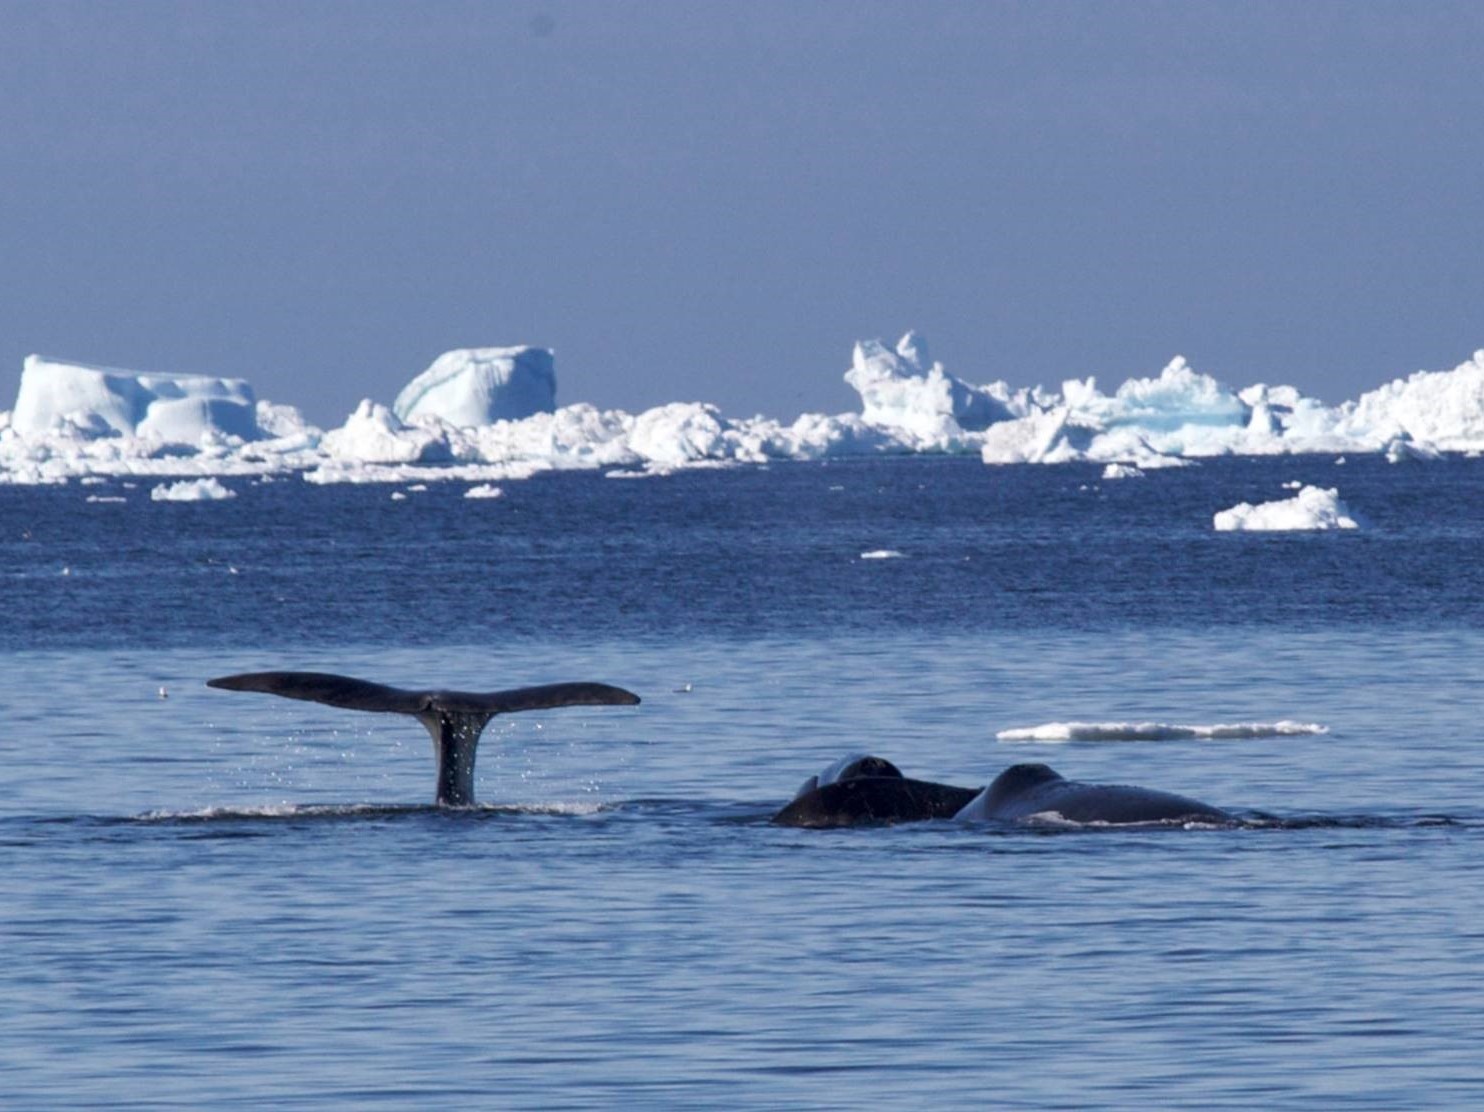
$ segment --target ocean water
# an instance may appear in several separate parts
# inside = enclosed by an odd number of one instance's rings
[[[507,485],[501,500],[463,500],[464,484],[433,485],[394,502],[390,488],[234,483],[238,498],[209,504],[151,503],[147,483],[0,489],[0,712],[0,1108],[857,1106],[1479,1108],[1484,1089],[1484,460],[1412,465],[1318,458],[1226,461],[1106,483],[1091,466],[992,468],[964,459],[889,459],[686,473],[636,482],[560,474]],[[1128,829],[932,824],[827,831],[778,828],[767,820],[807,775],[846,751],[874,751],[921,778],[982,785],[1011,762],[1041,759],[1075,780],[1135,783],[1195,796],[1241,816],[1230,829]],[[210,675],[268,668],[334,670],[395,684],[485,689],[580,678],[621,684],[644,696],[639,708],[575,708],[497,718],[480,747],[477,808],[434,809],[429,741],[412,720],[204,688]],[[1368,527],[1352,534],[1217,535],[1210,515],[1237,502],[1281,499],[1289,479],[1336,487]],[[1002,743],[996,731],[1052,721],[1273,722],[1322,723],[1323,735],[1204,740]]]

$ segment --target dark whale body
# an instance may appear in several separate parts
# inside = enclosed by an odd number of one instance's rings
[[[937,818],[950,818],[975,797],[977,790],[906,778],[896,766],[883,758],[864,754],[848,754],[805,781],[791,802],[772,818],[776,824],[804,827],[831,827],[920,821]]]
[[[899,777],[861,777],[846,779],[803,793],[775,815],[773,821],[778,824],[802,827],[834,827],[919,821],[952,818],[978,794],[977,790]]]
[[[500,714],[577,705],[635,705],[640,697],[623,689],[600,683],[561,683],[483,693],[436,690],[406,690],[330,673],[276,671],[233,675],[207,680],[207,686],[228,690],[260,692],[363,711],[407,714],[421,722],[432,738],[437,766],[436,802],[440,805],[467,806],[474,802],[474,769],[479,737],[490,720]]]
[[[1040,814],[1055,815],[1073,823],[1127,824],[1172,822],[1176,821],[1233,822],[1233,817],[1222,810],[1184,796],[1135,786],[1090,784],[1066,780],[1048,766],[1030,763],[1014,765],[1004,771],[954,817],[967,821],[1018,821]]]
[[[935,819],[1012,822],[1052,813],[1070,822],[1120,825],[1179,821],[1234,822],[1228,813],[1188,797],[1134,786],[1089,784],[1066,780],[1045,764],[1019,764],[1006,769],[986,789],[965,788],[905,778],[894,766],[878,757],[847,758],[806,783],[795,798],[772,818],[776,824],[805,827],[831,827],[925,821]],[[816,781],[832,774],[836,778],[820,786]]]

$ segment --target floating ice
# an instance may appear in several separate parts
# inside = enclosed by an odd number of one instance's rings
[[[1359,522],[1339,498],[1337,488],[1324,489],[1305,485],[1294,498],[1259,504],[1242,503],[1213,515],[1213,526],[1218,531],[1279,531],[1353,529],[1359,528]]]
[[[1139,468],[1131,465],[1114,463],[1105,465],[1100,477],[1105,481],[1132,478],[1140,478],[1145,477],[1145,472]]]
[[[903,553],[897,550],[883,549],[862,552],[859,557],[861,560],[875,560],[898,559],[905,558]]]
[[[224,500],[237,497],[236,492],[227,487],[214,478],[209,477],[204,479],[183,481],[154,487],[150,492],[151,501],[190,502]]]
[[[548,349],[524,346],[450,350],[437,358],[429,368],[409,382],[395,400],[391,411],[401,420],[410,421],[417,417],[434,417],[456,427],[484,426],[502,420],[518,420],[555,410],[556,383],[553,353]]]
[[[1203,725],[1191,725],[1154,722],[1054,722],[1032,727],[1001,730],[996,734],[997,740],[1051,742],[1078,741],[1141,741],[1195,739],[1232,739],[1325,734],[1329,731],[1325,725],[1288,720],[1267,723],[1258,722]]]
[[[501,487],[491,484],[482,484],[467,489],[464,493],[464,498],[475,499],[497,499],[503,497],[504,492]]]
[[[405,422],[384,406],[364,398],[342,427],[324,435],[323,444],[324,451],[334,459],[373,464],[427,463],[450,461],[452,456],[446,434],[438,426],[414,425]]]
[[[255,419],[255,398],[246,381],[195,375],[170,376],[56,361],[32,354],[24,361],[20,385],[10,427],[22,435],[55,434],[84,440],[104,436],[130,436],[170,443],[194,444],[212,436],[230,436],[249,441],[261,435]]]
[[[635,414],[580,403],[557,408],[554,360],[548,349],[525,347],[465,349],[446,353],[408,383],[391,407],[367,398],[334,430],[315,429],[292,407],[257,400],[241,380],[137,373],[29,358],[14,413],[0,414],[0,483],[41,484],[85,476],[175,477],[300,475],[312,483],[510,482],[552,469],[601,469],[614,477],[657,476],[684,469],[883,453],[976,453],[987,464],[1097,462],[1110,480],[1223,454],[1374,453],[1396,461],[1434,459],[1440,452],[1484,452],[1484,351],[1449,372],[1417,372],[1332,409],[1281,384],[1233,388],[1175,358],[1156,377],[1132,379],[1105,394],[1093,378],[1069,379],[1056,390],[971,384],[930,358],[924,338],[910,332],[892,348],[876,339],[857,343],[845,379],[860,394],[860,413],[802,415],[787,423],[768,417],[730,418],[704,402],[675,402]]]
[[[865,422],[905,433],[924,444],[947,446],[959,438],[962,432],[981,430],[1012,417],[1024,415],[1030,407],[1026,392],[1014,396],[1002,382],[986,387],[973,386],[945,372],[941,363],[930,362],[925,337],[909,331],[898,343],[894,352],[875,339],[856,343],[852,365],[844,380],[861,394]]]
[[[1427,445],[1414,443],[1408,434],[1402,433],[1388,442],[1382,453],[1389,463],[1395,464],[1415,460],[1436,460],[1442,458],[1443,453],[1437,449]]]
[[[1484,443],[1484,350],[1477,351],[1468,361],[1447,372],[1420,371],[1407,378],[1395,380],[1339,407],[1337,425],[1342,435],[1362,442],[1387,444],[1397,438],[1443,451],[1465,451]]]

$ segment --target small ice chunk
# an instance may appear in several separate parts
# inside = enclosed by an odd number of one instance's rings
[[[887,549],[865,551],[860,554],[859,558],[863,560],[876,560],[897,559],[904,558],[904,554],[900,551]]]
[[[1145,472],[1137,466],[1118,463],[1108,463],[1100,476],[1104,480],[1110,480],[1145,477]]]
[[[497,499],[503,497],[504,493],[502,488],[493,484],[481,484],[468,488],[464,494],[464,498],[477,499]]]
[[[1328,732],[1327,726],[1284,719],[1273,722],[1222,723],[1207,725],[1194,725],[1153,722],[1052,722],[1037,726],[1002,730],[995,735],[998,740],[1051,742],[1070,741],[1130,741],[1257,738],[1324,734]]]
[[[152,501],[193,502],[231,499],[237,496],[235,491],[227,487],[213,476],[201,479],[180,481],[172,484],[163,484],[152,489],[150,496]]]
[[[1216,531],[1306,531],[1360,528],[1360,522],[1339,498],[1337,489],[1304,486],[1294,498],[1255,505],[1245,502],[1213,515],[1213,525]]]

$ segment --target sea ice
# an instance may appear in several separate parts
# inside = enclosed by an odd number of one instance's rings
[[[366,464],[394,464],[444,462],[452,459],[448,438],[435,419],[429,424],[409,424],[383,405],[364,399],[342,427],[323,435],[323,448],[331,458]]]
[[[130,436],[170,443],[193,444],[215,434],[250,440],[259,437],[253,392],[245,381],[196,375],[160,375],[50,360],[34,354],[24,360],[20,386],[9,426],[21,435],[56,434],[83,440],[103,436]]]
[[[1195,725],[1154,722],[1053,722],[1037,726],[1002,730],[996,734],[997,740],[1050,742],[1073,741],[1142,741],[1157,740],[1254,738],[1325,734],[1329,729],[1321,724],[1281,720],[1276,722],[1259,722]]]
[[[556,382],[553,353],[549,349],[525,346],[460,349],[446,352],[404,387],[392,406],[392,412],[405,423],[417,417],[434,417],[456,427],[484,426],[502,420],[518,420],[555,410]]]
[[[864,421],[905,434],[921,444],[948,447],[965,432],[982,430],[993,424],[1028,412],[1028,394],[1013,395],[1002,382],[986,387],[973,386],[946,372],[941,363],[930,361],[925,337],[909,331],[898,343],[894,352],[876,339],[855,344],[852,366],[845,374],[845,381],[861,394]]]
[[[449,351],[407,384],[391,407],[366,398],[338,428],[322,432],[291,406],[258,401],[242,380],[140,373],[28,358],[14,412],[0,415],[0,483],[39,484],[88,475],[159,477],[302,475],[308,482],[512,481],[551,469],[602,469],[615,476],[667,474],[679,469],[887,453],[975,453],[988,464],[1097,462],[1109,479],[1225,454],[1377,452],[1394,461],[1435,459],[1441,452],[1484,452],[1484,351],[1449,372],[1417,372],[1332,409],[1289,386],[1260,384],[1235,390],[1176,357],[1156,377],[1131,379],[1105,394],[1092,377],[1068,379],[1056,390],[973,384],[946,371],[917,333],[908,333],[893,348],[875,339],[857,343],[845,380],[860,394],[860,413],[801,415],[788,423],[769,417],[730,418],[704,402],[674,402],[635,414],[578,403],[558,408],[552,352],[528,346]]]
[[[1279,531],[1353,529],[1359,528],[1360,523],[1339,498],[1337,489],[1304,486],[1294,498],[1259,504],[1242,503],[1213,515],[1213,526],[1218,531]]]
[[[153,487],[149,496],[154,501],[195,502],[231,499],[237,496],[235,492],[214,478],[209,477],[204,479],[182,481]]]

